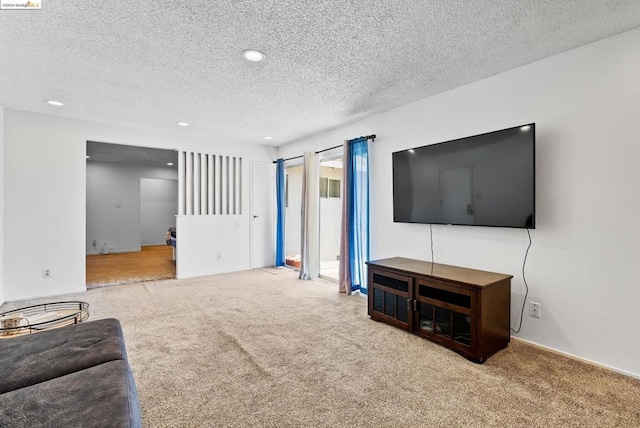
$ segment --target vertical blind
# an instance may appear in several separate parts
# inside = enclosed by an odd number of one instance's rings
[[[241,157],[185,151],[179,151],[178,161],[179,185],[179,215],[239,215],[243,213],[242,200],[242,175],[243,161]]]

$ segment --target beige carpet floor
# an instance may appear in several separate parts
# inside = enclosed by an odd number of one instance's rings
[[[169,280],[100,288],[65,298],[77,298],[90,302],[91,319],[115,317],[122,321],[131,365],[139,391],[145,427],[570,427],[640,427],[640,381],[515,341],[484,364],[477,365],[444,348],[397,329],[368,319],[364,297],[339,295],[333,283],[297,280],[298,272],[272,272],[257,270],[185,280]],[[13,303],[2,306],[7,310],[20,304]]]

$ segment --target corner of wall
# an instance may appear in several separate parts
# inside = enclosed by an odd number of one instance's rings
[[[0,105],[0,305],[4,304],[4,286],[3,275],[4,271],[3,267],[4,253],[3,248],[4,250],[4,108]]]

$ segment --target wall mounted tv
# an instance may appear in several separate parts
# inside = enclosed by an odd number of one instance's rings
[[[522,228],[535,228],[535,123],[406,150],[393,153],[393,206],[395,222],[487,226]]]

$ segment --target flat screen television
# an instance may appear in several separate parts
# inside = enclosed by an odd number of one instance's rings
[[[510,128],[392,153],[393,165],[393,200],[394,222],[507,227],[535,229],[535,123]]]

